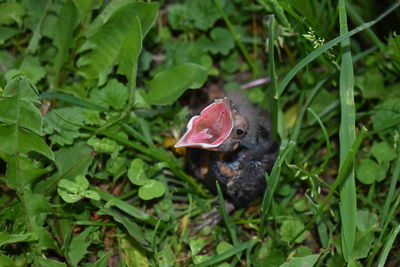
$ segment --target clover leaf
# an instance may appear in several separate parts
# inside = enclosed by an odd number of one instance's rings
[[[163,184],[160,182],[156,180],[148,180],[144,185],[139,188],[139,192],[138,193],[140,198],[144,200],[149,200],[155,198],[161,197],[164,193],[165,192],[165,188]]]
[[[65,202],[69,203],[73,203],[78,201],[83,198],[89,198],[95,200],[100,200],[100,197],[96,191],[88,190],[89,186],[89,182],[83,175],[79,175],[75,177],[75,181],[64,179],[60,180],[57,191],[60,196],[62,197]]]
[[[128,170],[128,177],[131,182],[136,185],[141,186],[145,184],[148,179],[145,173],[147,166],[143,160],[139,158],[133,159]]]

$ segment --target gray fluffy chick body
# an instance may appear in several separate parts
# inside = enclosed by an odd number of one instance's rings
[[[271,123],[267,113],[248,101],[246,95],[239,91],[228,91],[225,96],[231,100],[240,115],[246,119],[248,124],[248,130],[246,136],[241,140],[237,149],[233,151],[210,151],[197,148],[187,148],[187,161],[190,170],[196,178],[206,184],[212,192],[216,192],[216,181],[218,181],[222,189],[225,196],[238,208],[244,207],[262,196],[266,189],[265,173],[269,173],[276,159],[278,145],[272,140],[271,131]]]

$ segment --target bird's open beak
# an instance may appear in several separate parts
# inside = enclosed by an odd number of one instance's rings
[[[180,140],[176,143],[175,147],[192,147],[210,150],[218,150],[218,148],[230,135],[234,126],[231,104],[227,97],[222,99],[216,99],[215,102],[203,109],[200,115],[192,117],[187,126],[187,130]]]

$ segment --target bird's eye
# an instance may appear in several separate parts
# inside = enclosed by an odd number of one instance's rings
[[[245,133],[244,132],[244,131],[240,129],[237,129],[236,132],[237,135],[240,136]]]

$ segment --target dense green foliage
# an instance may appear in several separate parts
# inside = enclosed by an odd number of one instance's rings
[[[400,168],[400,37],[394,33],[400,22],[400,9],[390,1],[358,1],[272,0],[200,0],[145,2],[130,0],[0,0],[0,266],[233,266],[400,266],[398,235],[400,190],[397,185]],[[267,175],[268,189],[263,199],[249,207],[227,215],[222,195],[214,196],[185,171],[181,152],[171,149],[186,123],[189,112],[183,101],[199,90],[208,92],[215,86],[230,89],[244,89],[251,101],[270,112],[276,138],[281,144],[279,156],[271,173]],[[214,228],[207,226],[197,233],[194,229],[205,220],[200,216],[217,206],[223,220]]]

